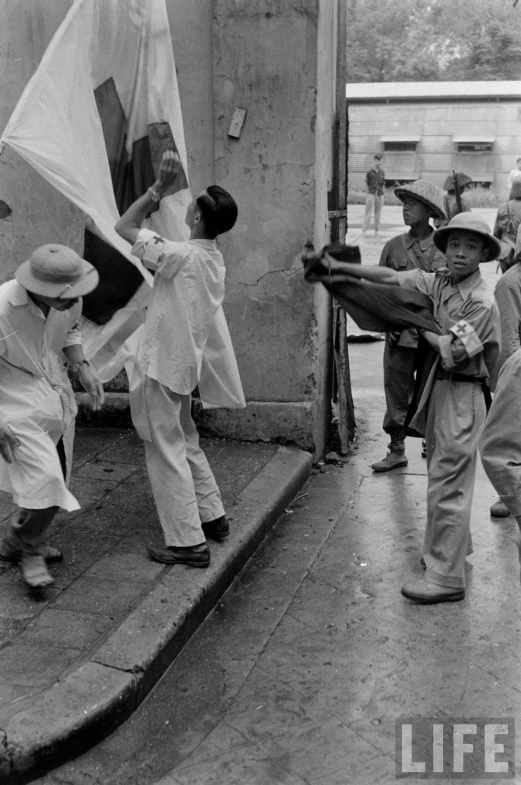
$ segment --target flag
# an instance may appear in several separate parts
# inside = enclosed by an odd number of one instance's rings
[[[3,133],[0,142],[11,147],[85,214],[85,258],[99,270],[100,286],[84,300],[84,352],[103,382],[110,379],[131,361],[145,316],[152,283],[152,276],[131,253],[131,246],[113,230],[120,214],[153,183],[164,149],[178,152],[185,174],[175,192],[169,192],[145,224],[172,240],[188,240],[188,229],[183,221],[191,199],[181,109],[165,0],[76,0],[49,45],[38,68],[25,89]],[[245,404],[238,370],[224,314],[220,308],[210,334],[204,356],[199,387],[203,405],[242,408]]]

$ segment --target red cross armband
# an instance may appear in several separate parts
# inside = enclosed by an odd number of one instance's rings
[[[450,328],[450,332],[461,341],[466,351],[469,358],[474,356],[483,350],[483,345],[473,327],[469,323],[464,320],[459,320],[454,326]]]
[[[142,261],[153,265],[157,265],[160,257],[164,253],[166,240],[159,235],[155,234],[147,240],[144,253],[142,257]]]

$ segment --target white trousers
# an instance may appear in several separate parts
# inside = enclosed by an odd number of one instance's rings
[[[191,396],[176,394],[153,379],[146,377],[144,393],[152,441],[145,441],[145,453],[148,472],[159,517],[167,546],[188,547],[205,543],[205,538],[200,522],[207,522],[225,515],[219,490],[207,459],[199,444],[199,436],[191,415]]]

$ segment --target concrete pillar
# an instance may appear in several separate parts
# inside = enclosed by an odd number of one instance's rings
[[[329,240],[327,198],[332,180],[332,131],[335,114],[335,83],[337,4],[336,0],[214,0],[214,62],[215,152],[215,178],[238,199],[240,213],[237,227],[220,241],[227,265],[227,294],[225,306],[249,406],[244,412],[211,412],[203,419],[221,433],[244,439],[260,438],[286,440],[319,453],[324,447],[330,416],[329,364],[330,358],[330,306],[325,292],[304,283],[300,259],[301,248],[309,237],[318,248]],[[235,108],[247,110],[240,138],[228,134]]]

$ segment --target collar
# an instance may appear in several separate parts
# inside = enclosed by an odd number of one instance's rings
[[[481,274],[479,268],[471,275],[465,279],[454,287],[458,289],[463,299],[467,299],[473,290],[478,286],[482,279]]]
[[[11,305],[16,306],[29,305],[32,301],[29,297],[27,290],[15,279],[12,283],[13,285],[9,294],[8,298]]]
[[[215,239],[191,239],[189,242],[200,246],[209,249],[215,249],[217,246]]]
[[[425,237],[419,240],[413,237],[410,230],[406,234],[406,246],[409,250],[416,242],[422,251],[428,250],[432,246],[433,240],[434,230],[431,225],[429,234]]]

